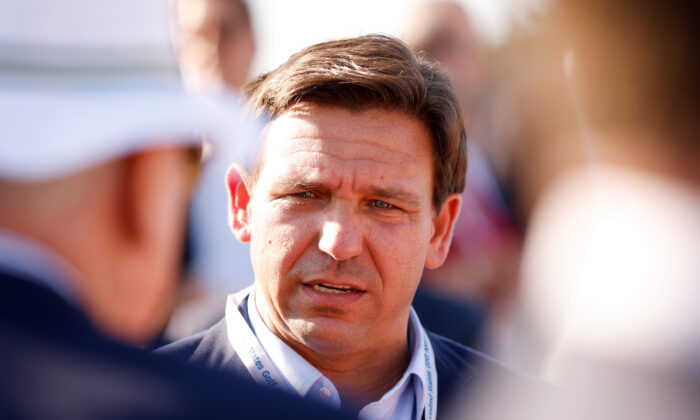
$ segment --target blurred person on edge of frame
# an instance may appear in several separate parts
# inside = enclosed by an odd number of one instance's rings
[[[700,92],[697,81],[700,65],[696,49],[700,6],[694,1],[563,0],[552,2],[532,45],[539,55],[536,67],[547,61],[548,65],[521,82],[538,90],[520,98],[520,109],[550,107],[542,98],[555,98],[568,112],[526,112],[536,120],[527,125],[542,127],[543,147],[579,149],[578,153],[558,153],[550,158],[567,159],[546,181],[535,206],[523,256],[523,290],[518,349],[529,358],[521,361],[524,368],[562,386],[562,392],[555,404],[544,408],[531,398],[496,407],[481,405],[481,418],[588,419],[684,419],[700,417],[700,328],[698,323],[700,291],[700,152],[698,114],[700,110]],[[496,383],[491,390],[491,402],[502,395],[502,388]],[[471,415],[468,400],[455,418]]]
[[[188,196],[195,182],[201,147],[200,133],[222,142],[236,130],[229,122],[238,109],[212,98],[207,101],[184,92],[170,41],[170,19],[167,1],[68,0],[56,3],[33,0],[4,1],[0,6],[0,337],[0,412],[3,418],[209,418],[237,413],[244,417],[278,418],[292,411],[305,417],[328,418],[336,413],[232,376],[165,360],[135,346],[149,344],[166,322],[176,282]]]

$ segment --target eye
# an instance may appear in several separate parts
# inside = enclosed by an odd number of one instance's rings
[[[302,198],[313,198],[317,196],[312,192],[310,191],[302,191],[304,192],[300,192],[291,194],[292,196]]]
[[[384,201],[380,200],[374,200],[373,202],[373,206],[377,208],[384,209],[389,209],[393,207],[392,205]]]

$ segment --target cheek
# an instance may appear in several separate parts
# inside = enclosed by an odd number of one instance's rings
[[[302,217],[297,220],[285,219],[279,211],[267,209],[267,212],[258,212],[252,224],[251,235],[251,257],[257,280],[269,283],[282,283],[290,269],[309,246],[313,246],[314,233],[311,222]]]
[[[395,226],[374,229],[371,233],[368,242],[368,246],[382,278],[384,289],[390,299],[405,300],[407,296],[411,296],[417,287],[423,272],[430,234],[430,226],[423,224],[416,224],[399,228]]]
[[[368,241],[372,248],[383,255],[385,259],[390,259],[395,264],[400,264],[405,267],[416,265],[422,267],[424,258],[428,249],[428,244],[430,239],[431,227],[430,223],[421,223],[417,222],[399,226],[393,225],[380,225],[374,226],[369,230]]]

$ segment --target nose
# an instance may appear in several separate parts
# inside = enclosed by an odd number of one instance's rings
[[[343,217],[336,217],[332,220],[328,220],[324,223],[318,245],[319,249],[323,252],[331,256],[334,260],[341,261],[347,260],[360,255],[363,248],[363,236],[361,227],[353,221],[351,215],[347,215]]]

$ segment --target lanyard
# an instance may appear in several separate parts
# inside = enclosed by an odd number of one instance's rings
[[[428,420],[434,420],[436,417],[438,401],[437,395],[438,389],[437,375],[435,373],[435,361],[434,354],[431,342],[424,329],[421,328],[423,336],[423,347],[424,365],[426,370],[425,375],[426,388],[423,393],[423,413],[422,418]]]
[[[248,371],[257,383],[279,389],[296,394],[296,392],[291,388],[270,359],[257,338],[240,312],[238,308],[240,304],[251,292],[253,285],[235,294],[228,295],[225,313],[228,337],[230,343]],[[254,298],[251,294],[250,299]]]

